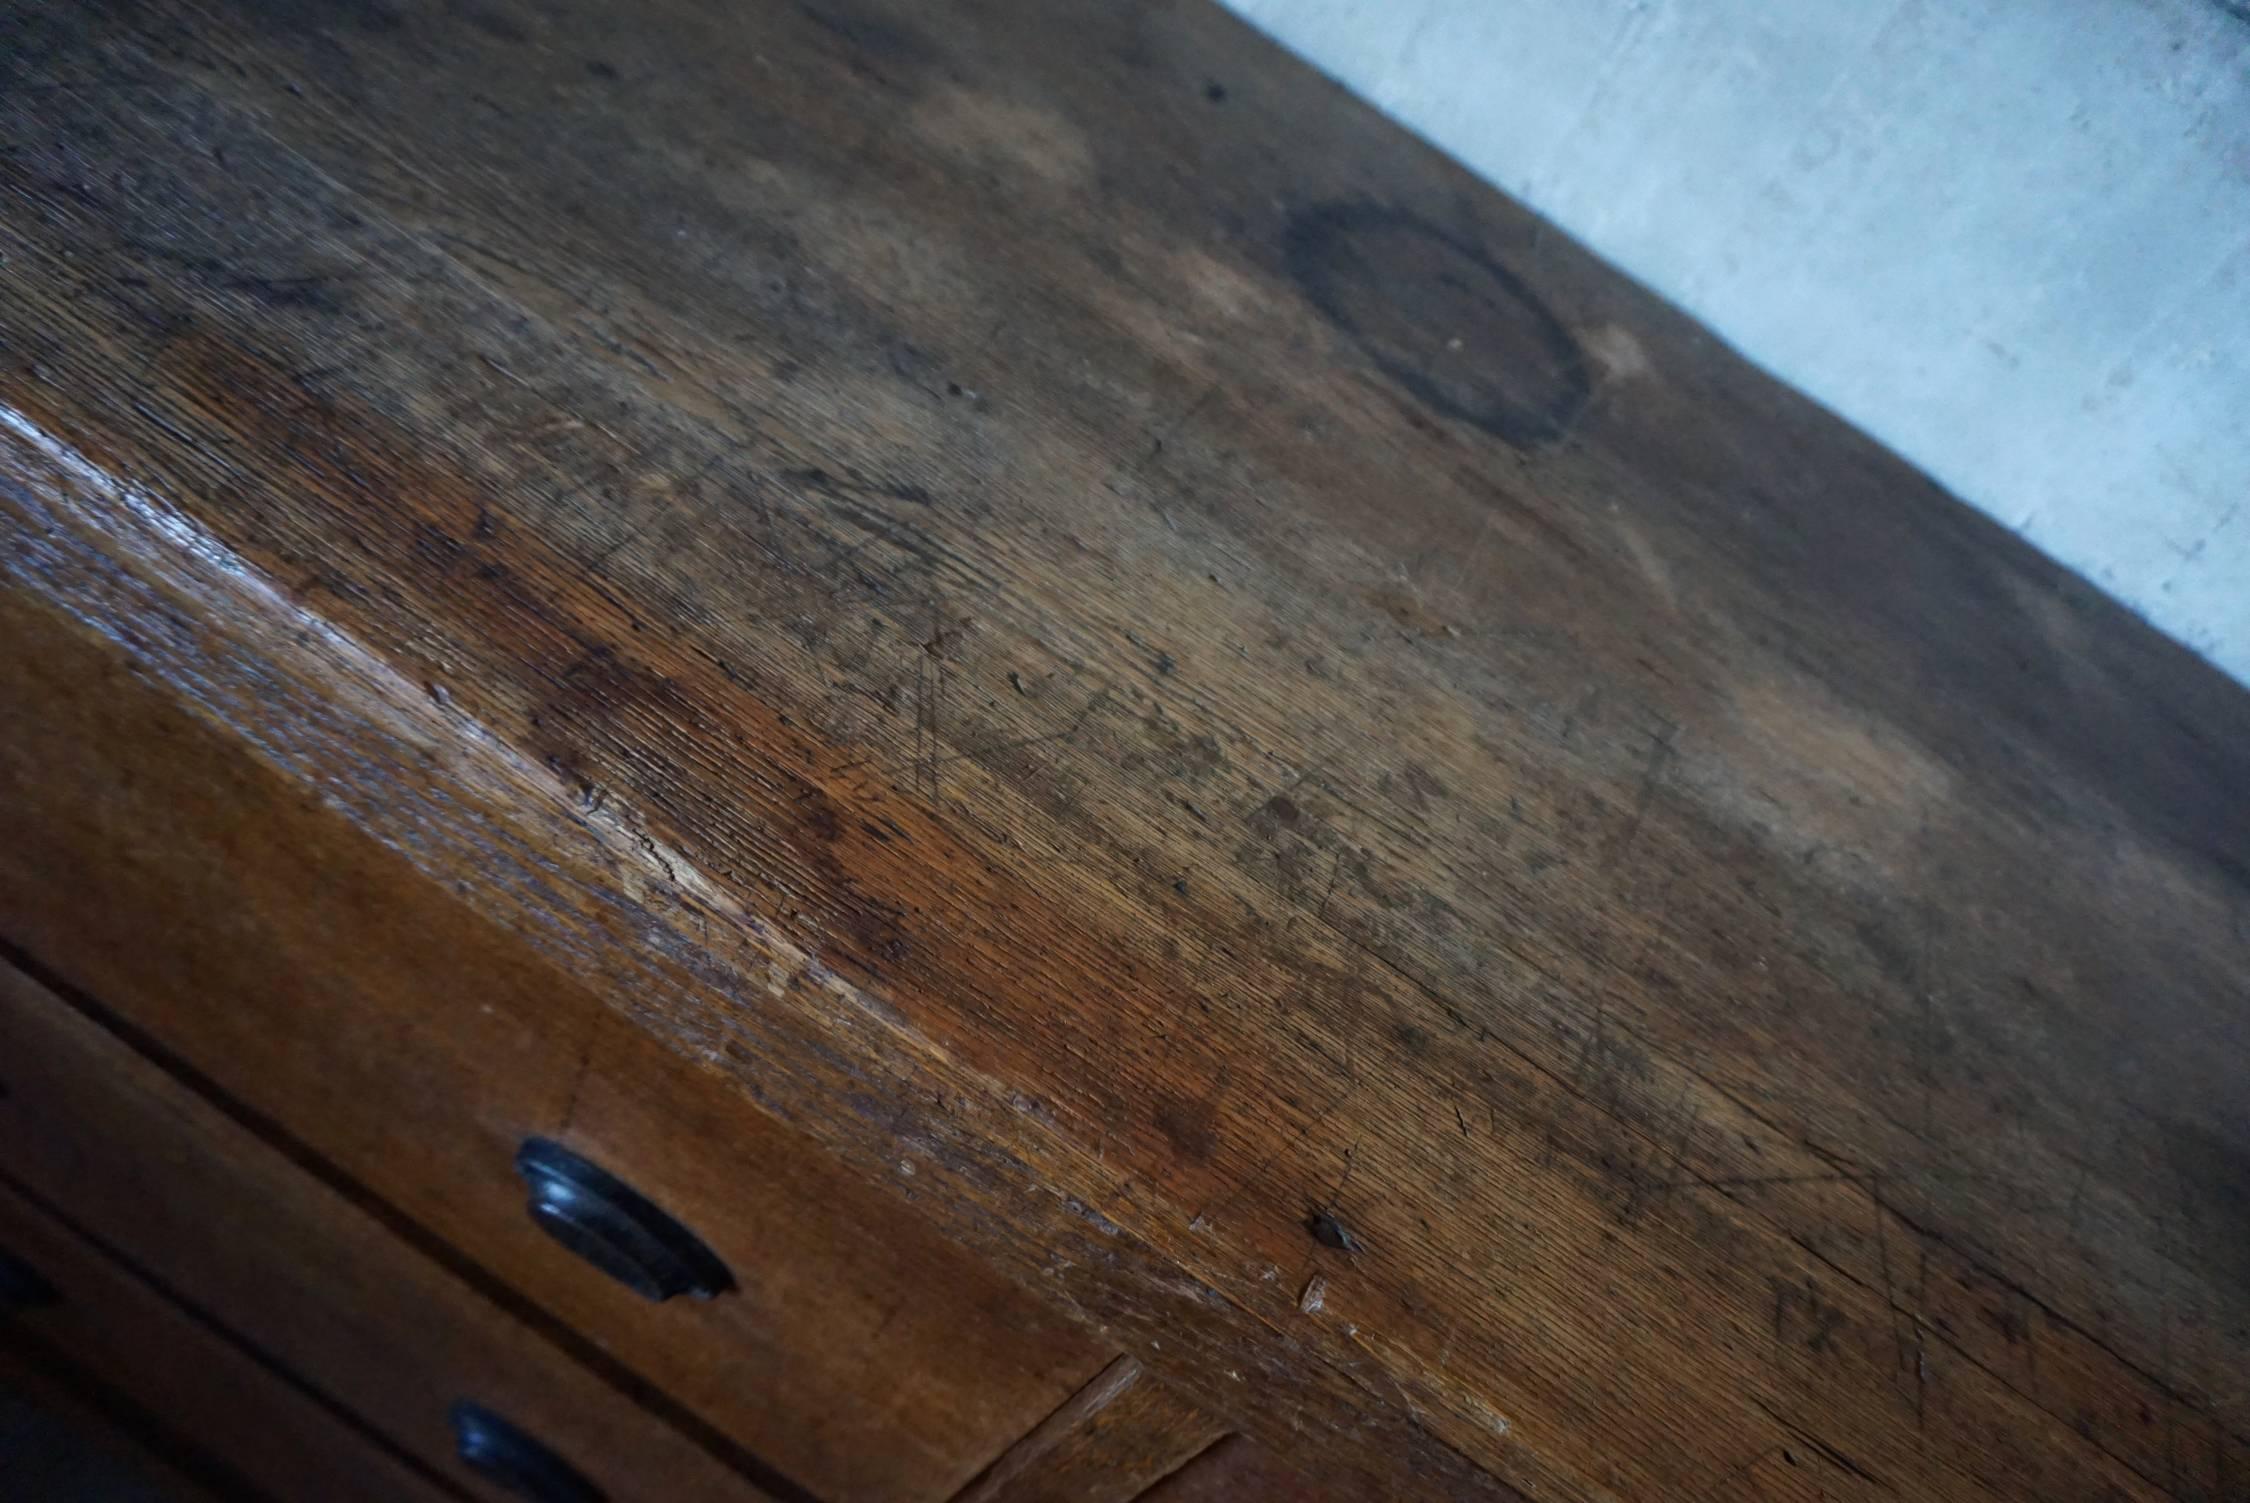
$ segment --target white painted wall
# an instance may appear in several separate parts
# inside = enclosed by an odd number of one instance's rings
[[[1756,361],[1812,395],[2250,683],[2250,0],[1226,0],[1241,14],[1705,322]]]

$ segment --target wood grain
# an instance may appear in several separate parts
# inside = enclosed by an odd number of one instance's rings
[[[1196,1457],[1145,1495],[1142,1503],[1320,1503],[1325,1495],[1316,1484],[1268,1451],[1240,1436],[1229,1436]]]
[[[1156,1382],[1135,1359],[1120,1358],[1001,1457],[955,1498],[954,1503],[1129,1503],[1211,1444],[1218,1427]]]
[[[0,972],[0,1051],[10,1072],[0,1122],[8,1147],[0,1184],[73,1224],[197,1308],[333,1416],[349,1416],[424,1480],[448,1479],[453,1497],[506,1497],[456,1464],[447,1406],[464,1397],[497,1410],[560,1452],[611,1498],[762,1500],[769,1496],[591,1377],[520,1325],[388,1235],[379,1224],[116,1042],[58,997],[10,967]]]
[[[792,7],[264,3],[19,12],[0,120],[9,279],[0,289],[12,589],[108,638],[119,660],[583,981],[631,1028],[714,1067],[1013,1278],[1051,1290],[1201,1409],[1331,1471],[1347,1496],[1702,1497],[1816,1455],[1832,1490],[1933,1498],[2227,1498],[2250,1476],[2243,1068],[2250,1051],[2250,702],[2226,682],[1208,6],[1001,3]]]
[[[0,1181],[0,1247],[36,1268],[60,1296],[53,1305],[0,1317],[0,1343],[25,1335],[85,1371],[211,1454],[226,1458],[242,1481],[268,1498],[332,1498],[341,1503],[431,1503],[470,1497],[450,1476],[417,1471],[421,1463],[357,1428],[300,1387],[295,1374],[275,1371],[151,1283]]]

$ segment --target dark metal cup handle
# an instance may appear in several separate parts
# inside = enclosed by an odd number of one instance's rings
[[[555,1241],[651,1301],[662,1301],[681,1294],[707,1299],[736,1287],[727,1268],[698,1237],[629,1186],[592,1163],[547,1139],[531,1138],[521,1146],[515,1162],[529,1189],[529,1214]]]

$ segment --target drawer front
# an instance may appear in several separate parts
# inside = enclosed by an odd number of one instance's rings
[[[0,1170],[20,1198],[36,1198],[202,1311],[337,1415],[351,1415],[422,1475],[470,1497],[511,1496],[462,1465],[456,1453],[454,1406],[466,1401],[505,1416],[550,1448],[614,1503],[636,1498],[754,1503],[768,1495],[558,1351],[552,1343],[405,1244],[368,1210],[308,1175],[271,1144],[129,1049],[52,992],[10,969],[0,971],[0,1053],[7,1092],[0,1100]]]
[[[1332,1497],[1310,1479],[1287,1465],[1278,1457],[1239,1435],[1222,1440],[1146,1494],[1139,1503],[1333,1503]]]
[[[13,1304],[0,1294],[0,1342],[22,1366],[63,1373],[49,1385],[63,1390],[71,1377],[114,1396],[155,1429],[150,1441],[157,1451],[190,1457],[189,1471],[218,1472],[221,1491],[251,1490],[275,1498],[324,1498],[339,1503],[432,1503],[457,1496],[415,1458],[320,1402],[294,1372],[278,1371],[265,1356],[137,1268],[0,1179],[0,1259],[12,1260],[42,1285],[40,1297]]]
[[[0,700],[35,712],[0,717],[0,937],[91,996],[238,1109],[279,1125],[305,1155],[361,1186],[430,1243],[589,1339],[578,1355],[673,1406],[672,1418],[751,1474],[789,1482],[830,1503],[923,1503],[948,1497],[1099,1370],[1112,1353],[753,1106],[736,1086],[647,1037],[527,944],[467,912],[446,890],[124,667],[113,652],[42,606],[0,594]],[[515,1156],[534,1136],[560,1143],[622,1180],[704,1242],[732,1273],[734,1293],[653,1304],[541,1233],[527,1213]]]
[[[112,1503],[209,1503],[258,1497],[257,1490],[231,1468],[166,1449],[128,1398],[36,1361],[10,1344],[0,1341],[0,1456],[8,1457],[8,1481],[18,1497],[67,1499],[92,1487]],[[88,1477],[85,1455],[99,1456],[94,1477]]]

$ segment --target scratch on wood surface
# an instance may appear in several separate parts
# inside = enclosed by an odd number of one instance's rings
[[[583,1087],[591,1067],[599,1041],[604,1013],[597,1012],[590,1015],[555,1132],[558,1137],[567,1134],[575,1119],[575,1114]]]
[[[1857,1478],[1891,1495],[1896,1495],[1896,1488],[1888,1479],[1811,1430],[1789,1418],[1755,1394],[1749,1396],[1750,1403],[1770,1421],[1801,1443],[1836,1470]],[[1784,1450],[1783,1455],[1794,1465],[1796,1460]]]
[[[884,763],[865,758],[838,764],[836,775],[865,769],[886,776],[904,771],[912,773],[918,781],[928,767],[978,759],[1008,751],[1069,740],[1077,735],[1094,715],[1100,712],[1112,695],[1106,686],[1093,694],[1067,725],[1053,731],[995,741],[933,758],[926,758],[923,747],[918,742],[914,755],[906,760]]]
[[[1674,753],[1674,740],[1678,731],[1677,725],[1667,721],[1661,730],[1651,737],[1651,746],[1638,783],[1633,806],[1626,823],[1598,863],[1605,870],[1614,868],[1628,852],[1637,837],[1649,811],[1662,776]]]
[[[1728,1485],[1746,1476],[1760,1464],[1780,1449],[1779,1445],[1769,1445],[1730,1467],[1697,1495],[1696,1503],[1710,1503],[1721,1496]]]
[[[1882,1286],[1886,1320],[1892,1338],[1894,1392],[1896,1377],[1907,1372],[1907,1344],[1890,1264],[1887,1227],[1890,1217],[1875,1180],[1870,1178],[1865,1185],[1868,1202],[1875,1220],[1877,1239],[1878,1265]]]
[[[1317,919],[1324,923],[1327,919],[1329,905],[1338,882],[1344,858],[1343,848],[1340,844],[1334,855],[1330,876],[1317,911]]]
[[[1343,1107],[1359,1088],[1361,1082],[1355,1075],[1349,1078],[1335,1096],[1300,1124],[1290,1137],[1264,1157],[1216,1202],[1198,1209],[1191,1218],[1190,1227],[1208,1229],[1216,1225],[1221,1214],[1233,1206],[1242,1196],[1262,1183],[1266,1172],[1284,1154],[1291,1153],[1313,1129]],[[1348,1152],[1344,1180],[1349,1181],[1349,1156],[1357,1150],[1357,1141]],[[1343,1188],[1341,1180],[1331,1199]]]

